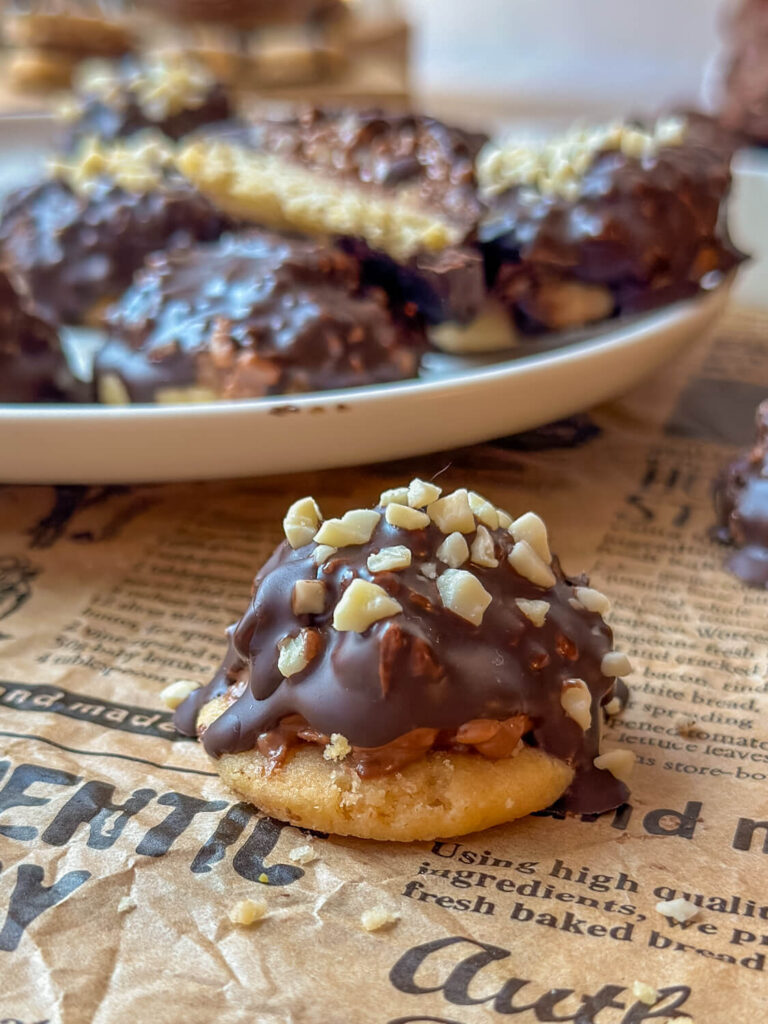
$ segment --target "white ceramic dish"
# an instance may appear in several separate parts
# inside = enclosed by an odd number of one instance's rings
[[[431,379],[309,395],[195,405],[110,407],[94,406],[0,406],[0,480],[7,482],[126,482],[216,478],[325,468],[402,457],[476,442],[541,425],[626,391],[712,324],[727,301],[728,287],[613,327],[588,341],[474,368],[468,360],[446,359]]]
[[[104,483],[216,478],[323,468],[402,457],[472,443],[538,426],[624,392],[661,365],[713,323],[726,303],[729,286],[724,284],[718,291],[647,314],[567,337],[545,339],[531,345],[526,354],[496,355],[493,360],[435,357],[422,380],[312,395],[181,406],[112,408],[99,406],[0,406],[0,482]],[[13,155],[0,159],[0,191],[34,175],[53,134],[50,119],[42,117],[0,118],[0,153]]]

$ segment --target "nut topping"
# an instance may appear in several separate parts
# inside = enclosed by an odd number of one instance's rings
[[[491,529],[497,529],[500,524],[500,518],[499,511],[486,499],[476,492],[470,491],[468,494],[468,500],[471,508],[476,517],[486,526]]]
[[[426,528],[430,523],[430,519],[426,512],[419,511],[415,508],[403,505],[393,503],[386,506],[385,517],[387,522],[391,525],[408,530],[418,530]]]
[[[291,547],[295,549],[303,546],[312,540],[322,520],[322,515],[316,501],[311,497],[300,498],[290,506],[283,521],[283,527],[286,538]]]
[[[347,546],[368,543],[380,519],[380,513],[369,509],[355,509],[347,512],[340,518],[330,519],[324,522],[313,538],[318,543],[328,544],[338,548]]]
[[[582,679],[569,679],[564,681],[561,696],[561,704],[565,713],[577,723],[585,732],[590,728],[592,720],[591,707],[592,698],[587,684]]]
[[[476,626],[480,626],[485,611],[493,599],[477,578],[468,571],[457,569],[446,569],[437,581],[437,587],[444,607]]]
[[[451,568],[456,569],[466,562],[469,557],[470,552],[466,541],[461,533],[456,532],[449,534],[436,551],[437,558],[446,564]]]
[[[555,576],[547,564],[543,561],[526,540],[519,540],[514,546],[508,556],[508,561],[511,567],[522,576],[538,586],[548,588],[555,585]]]
[[[322,580],[299,580],[294,583],[292,594],[292,610],[295,615],[314,614],[322,614],[325,606],[326,586]]]
[[[527,512],[512,522],[508,529],[515,541],[526,541],[542,561],[548,566],[551,562],[551,557],[546,526],[541,518],[533,512]]]
[[[284,678],[288,678],[303,671],[308,665],[319,649],[319,636],[316,630],[304,628],[294,637],[286,636],[278,642],[278,670]]]
[[[369,555],[367,562],[367,567],[372,573],[388,571],[398,571],[411,566],[412,556],[410,549],[401,545],[382,548],[379,552]]]
[[[631,674],[632,670],[632,666],[626,655],[617,651],[611,651],[604,656],[601,663],[601,670],[602,674],[608,677],[616,677]]]
[[[397,601],[390,597],[384,589],[378,585],[358,578],[347,587],[335,608],[333,618],[333,625],[336,630],[362,633],[377,621],[402,613],[402,607]]]
[[[468,492],[464,489],[459,489],[427,506],[427,511],[431,519],[445,535],[457,531],[464,534],[474,532],[476,526],[474,516],[468,500]]]
[[[442,488],[431,483],[416,478],[410,482],[407,492],[407,503],[413,508],[420,509],[435,502],[440,496],[442,492]]]
[[[596,768],[609,771],[614,777],[624,782],[628,781],[632,773],[635,762],[635,754],[631,751],[618,749],[600,755],[594,759],[593,763]]]
[[[470,551],[470,556],[472,563],[483,567],[494,568],[498,567],[499,562],[495,556],[495,552],[493,540],[487,528],[481,525],[477,529],[476,535],[472,543]]]
[[[576,598],[586,610],[605,616],[610,610],[611,605],[609,599],[599,591],[593,588],[587,587],[576,587],[575,592]]]
[[[546,619],[546,616],[550,609],[550,603],[542,600],[536,600],[516,599],[516,604],[522,613],[537,627],[542,627]]]

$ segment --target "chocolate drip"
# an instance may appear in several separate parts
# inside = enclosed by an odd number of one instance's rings
[[[714,495],[717,518],[716,536],[721,542],[735,545],[738,549],[729,556],[726,565],[739,578],[753,586],[768,587],[768,400],[758,407],[756,418],[756,441],[752,449],[727,466],[715,484]]]
[[[338,388],[394,380],[415,375],[420,354],[426,343],[420,326],[392,316],[383,291],[360,288],[358,261],[325,243],[254,231],[222,238],[218,243],[154,255],[109,317],[110,340],[96,358],[96,379],[109,372],[120,377],[133,401],[154,401],[159,388],[203,386],[224,399]]]
[[[467,564],[493,598],[478,628],[442,607],[436,583],[419,572],[424,563],[434,562],[444,536],[435,525],[409,532],[388,524],[383,516],[368,543],[341,549],[318,569],[312,556],[314,543],[294,550],[283,542],[256,577],[251,605],[231,635],[231,648],[212,682],[185,702],[176,713],[176,726],[187,735],[195,734],[198,711],[212,698],[225,696],[236,679],[227,709],[206,728],[201,741],[212,756],[254,749],[287,719],[296,715],[320,736],[341,733],[355,749],[385,747],[417,729],[454,731],[477,719],[505,720],[524,715],[530,723],[525,740],[574,766],[576,780],[564,803],[572,810],[600,812],[621,804],[629,794],[625,785],[591,764],[599,752],[602,706],[613,694],[614,680],[601,674],[601,658],[612,649],[612,632],[599,615],[569,603],[576,591],[554,562],[555,586],[543,589],[517,574],[505,561],[514,541],[503,529],[491,531],[499,567],[491,569]],[[374,581],[401,604],[403,613],[375,623],[364,634],[337,631],[331,624],[334,606],[354,577]],[[284,679],[277,668],[277,642],[303,628],[317,629],[321,642],[319,652],[302,673]],[[583,679],[592,697],[592,723],[586,731],[566,714],[560,701],[564,681]],[[297,580],[323,580],[327,597],[323,614],[294,616],[290,598]],[[407,545],[412,551],[412,566],[401,571],[372,573],[365,567],[369,555],[391,545]],[[543,626],[536,626],[517,608],[516,599],[548,601],[549,607]]]

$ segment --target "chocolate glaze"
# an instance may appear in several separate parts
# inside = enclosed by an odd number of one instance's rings
[[[747,139],[763,145],[768,144],[768,4],[763,0],[743,0],[730,16],[725,26],[726,46],[728,53],[723,82],[721,105],[721,119],[727,127],[743,134]]]
[[[144,193],[129,192],[106,179],[94,182],[90,194],[77,193],[61,180],[49,180],[12,193],[6,201],[0,223],[0,240],[7,261],[25,281],[37,309],[50,321],[76,324],[82,322],[95,305],[118,296],[127,286],[148,253],[191,240],[210,240],[218,237],[228,224],[211,204],[183,180],[171,175],[162,186]]]
[[[717,517],[716,538],[725,543],[734,545],[738,549],[730,555],[726,564],[731,571],[745,582],[753,586],[768,587],[768,399],[758,407],[756,418],[756,440],[752,449],[727,466],[715,483],[714,496]]]
[[[74,397],[77,389],[63,353],[56,330],[50,325],[32,312],[31,305],[22,283],[12,278],[6,271],[0,270],[0,402],[21,403],[63,401]]]
[[[598,153],[583,176],[580,196],[574,202],[557,195],[545,195],[529,187],[515,187],[496,197],[478,232],[486,258],[488,280],[494,294],[513,310],[520,327],[534,329],[547,326],[541,320],[538,293],[550,283],[572,281],[609,287],[614,299],[614,314],[644,309],[691,295],[702,287],[711,287],[744,258],[729,240],[723,205],[730,187],[730,150],[724,137],[718,141],[713,126],[700,119],[692,124],[683,145],[660,147],[655,156],[636,159],[616,149]]]
[[[318,172],[381,191],[406,190],[425,207],[440,213],[461,228],[467,238],[473,233],[483,208],[477,195],[474,161],[486,138],[420,115],[348,110],[337,112],[311,108],[290,119],[257,121],[239,135],[243,143],[280,156]]]
[[[110,340],[96,358],[96,377],[112,372],[122,380],[133,401],[154,401],[156,388],[203,385],[227,399],[345,387],[414,377],[425,340],[422,327],[392,316],[382,291],[360,288],[358,263],[354,258],[322,242],[255,231],[240,234],[224,236],[219,242],[154,255],[108,318]]]
[[[230,635],[229,649],[211,684],[191,695],[176,712],[175,721],[181,733],[196,735],[198,711],[209,701],[232,690],[230,707],[203,732],[202,743],[212,756],[255,749],[289,717],[296,715],[322,738],[336,732],[347,738],[359,763],[360,750],[391,744],[415,729],[446,731],[455,738],[456,729],[479,718],[501,721],[523,715],[530,719],[524,741],[567,761],[577,772],[573,783],[563,804],[573,812],[600,812],[620,805],[629,794],[625,785],[592,764],[599,751],[602,706],[612,698],[615,681],[600,674],[602,656],[612,649],[612,632],[599,615],[568,604],[575,590],[554,561],[555,587],[544,589],[515,573],[505,560],[514,542],[505,530],[492,531],[499,567],[491,569],[467,564],[493,598],[478,628],[442,607],[436,583],[418,572],[425,562],[436,562],[436,550],[445,538],[435,525],[411,532],[388,525],[383,515],[368,544],[343,548],[319,569],[312,558],[314,542],[293,551],[284,541],[257,575],[250,607]],[[336,631],[331,625],[334,605],[354,577],[375,581],[403,606],[402,614],[375,623],[363,634]],[[304,627],[317,630],[320,650],[303,672],[284,680],[277,668],[278,641]],[[592,695],[592,725],[586,733],[562,710],[562,683],[571,678],[584,679]],[[295,616],[290,607],[294,582],[317,578],[327,585],[324,614]],[[411,566],[403,571],[371,574],[366,565],[368,555],[390,545],[406,545],[414,552]],[[535,627],[516,607],[515,598],[547,600],[551,605],[543,627]]]
[[[66,127],[61,145],[65,152],[74,152],[85,138],[95,136],[107,142],[130,136],[139,131],[150,129],[158,130],[173,140],[177,140],[203,126],[228,119],[233,114],[227,90],[219,83],[213,83],[201,104],[169,114],[160,120],[153,120],[146,115],[135,94],[126,87],[115,98],[114,102],[107,102],[95,96],[83,96],[80,115]]]

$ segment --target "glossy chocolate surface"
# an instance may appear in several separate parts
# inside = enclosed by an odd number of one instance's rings
[[[149,253],[191,240],[217,239],[227,223],[193,188],[180,178],[170,177],[159,186],[143,193],[124,190],[107,179],[96,180],[88,193],[75,192],[63,181],[52,179],[12,193],[6,201],[0,223],[0,238],[8,264],[24,279],[35,304],[43,316],[55,322],[80,324],[97,305],[114,299],[125,290]]]
[[[730,187],[730,151],[725,139],[718,140],[714,127],[703,120],[692,124],[682,145],[662,146],[655,154],[638,159],[617,149],[599,152],[583,174],[579,196],[573,200],[520,185],[495,197],[478,233],[486,255],[489,283],[497,297],[512,307],[522,326],[537,327],[537,293],[549,284],[566,280],[608,287],[613,296],[615,313],[645,309],[692,294],[702,287],[711,287],[744,258],[729,241],[723,205]]]
[[[768,400],[758,407],[756,418],[756,439],[753,448],[726,467],[715,485],[715,501],[717,520],[716,537],[723,542],[734,545],[737,549],[729,557],[726,564],[733,573],[750,585],[768,588]]]
[[[495,569],[465,564],[493,597],[478,627],[442,606],[436,581],[422,574],[424,563],[446,570],[435,554],[445,537],[434,523],[421,530],[405,530],[388,524],[383,515],[368,543],[342,548],[318,569],[313,558],[314,542],[294,550],[283,542],[256,577],[251,605],[230,636],[230,648],[218,673],[206,688],[195,692],[175,713],[179,731],[194,736],[199,708],[212,699],[231,692],[231,705],[203,732],[202,743],[213,757],[288,741],[280,725],[294,715],[323,737],[340,732],[353,747],[352,756],[393,743],[417,729],[437,730],[448,749],[461,748],[455,730],[478,719],[498,722],[525,716],[525,741],[567,761],[577,775],[563,803],[574,812],[600,812],[619,805],[627,798],[627,786],[591,763],[599,752],[602,707],[614,694],[614,680],[601,674],[601,658],[612,649],[612,632],[599,615],[568,603],[575,590],[554,561],[555,585],[544,589],[518,574],[506,561],[514,541],[504,529],[490,531],[499,565]],[[332,625],[333,608],[354,578],[374,581],[401,604],[403,612],[375,623],[363,633],[337,631]],[[302,628],[315,629],[318,652],[303,671],[284,680],[277,668],[278,642]],[[564,712],[560,699],[566,679],[583,679],[592,697],[592,723],[587,732]],[[296,581],[321,579],[327,588],[324,613],[294,616],[290,603]],[[402,571],[371,573],[366,564],[369,554],[391,545],[406,545],[412,552],[412,565]],[[544,626],[535,626],[516,605],[515,598],[550,602]]]
[[[360,288],[358,261],[338,249],[321,242],[257,231],[224,236],[219,242],[155,254],[111,314],[108,323],[110,340],[97,358],[96,375],[117,374],[133,401],[153,401],[158,388],[202,386],[227,399],[340,388],[413,377],[425,340],[421,326],[393,316],[382,291]]]
[[[247,144],[318,172],[380,191],[407,191],[410,198],[458,225],[466,236],[471,236],[483,207],[477,196],[474,161],[487,137],[447,125],[435,119],[419,115],[347,110],[339,112],[311,108],[292,118],[281,120],[264,120],[253,123],[241,136]]]

